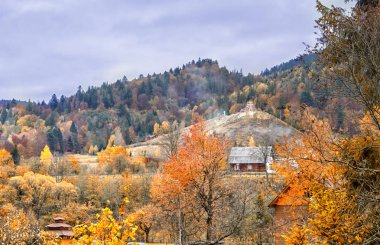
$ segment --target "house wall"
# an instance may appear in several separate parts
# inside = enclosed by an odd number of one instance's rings
[[[241,172],[266,172],[266,168],[265,164],[261,164],[255,163],[253,164],[239,164],[239,170],[236,170],[236,165],[238,164],[232,164],[231,163],[230,168],[232,171]],[[251,166],[251,169],[249,169],[249,166]]]
[[[297,224],[302,224],[307,218],[307,206],[305,205],[292,206],[286,205],[277,205],[275,208],[273,220],[275,245],[285,245],[285,239],[280,235],[287,235],[290,228]]]

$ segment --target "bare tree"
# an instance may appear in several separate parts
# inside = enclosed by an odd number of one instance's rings
[[[181,138],[181,131],[184,127],[183,123],[182,122],[179,126],[175,120],[170,126],[167,132],[163,132],[164,134],[162,137],[162,143],[161,145],[164,151],[165,157],[168,158],[173,155],[177,153],[178,148]]]

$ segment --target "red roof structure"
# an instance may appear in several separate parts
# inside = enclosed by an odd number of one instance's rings
[[[296,190],[289,185],[287,185],[271,202],[268,206],[274,209],[273,225],[274,231],[274,241],[275,245],[285,245],[285,240],[281,235],[286,235],[291,227],[302,224],[303,221],[307,219],[308,215],[308,203],[306,200],[304,192],[300,190]]]
[[[56,217],[52,219],[54,220],[54,222],[46,226],[47,231],[55,233],[55,235],[60,237],[63,239],[71,239],[74,235],[74,233],[72,231],[72,226],[68,224],[64,223],[64,221],[65,219],[61,217]]]

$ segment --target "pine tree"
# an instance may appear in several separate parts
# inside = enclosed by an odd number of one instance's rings
[[[7,118],[7,112],[5,108],[3,108],[2,112],[0,118],[1,116],[1,123],[4,124],[6,122]]]
[[[77,130],[76,126],[74,122],[73,121],[70,127],[70,132],[74,134],[77,134]]]
[[[49,100],[49,105],[52,110],[55,110],[58,106],[58,100],[56,95],[54,93],[53,95],[50,101]]]
[[[16,144],[15,146],[11,152],[12,158],[13,158],[13,162],[17,165],[19,164],[20,160],[20,155]]]

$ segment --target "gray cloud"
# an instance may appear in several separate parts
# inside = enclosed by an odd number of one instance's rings
[[[264,69],[293,58],[304,51],[303,42],[313,44],[315,37],[313,33],[314,20],[317,16],[314,1],[278,0],[265,1],[245,0],[196,0],[192,1],[178,0],[137,0],[133,1],[119,0],[16,0],[1,0],[0,5],[0,84],[0,98],[11,98],[39,100],[48,100],[52,93],[70,95],[80,86],[99,85],[105,81],[113,82],[124,75],[131,79],[141,74],[158,73],[183,64],[199,57],[217,59],[220,64],[232,69],[242,69],[246,73],[257,73]],[[344,1],[326,1],[325,4],[340,3]]]

